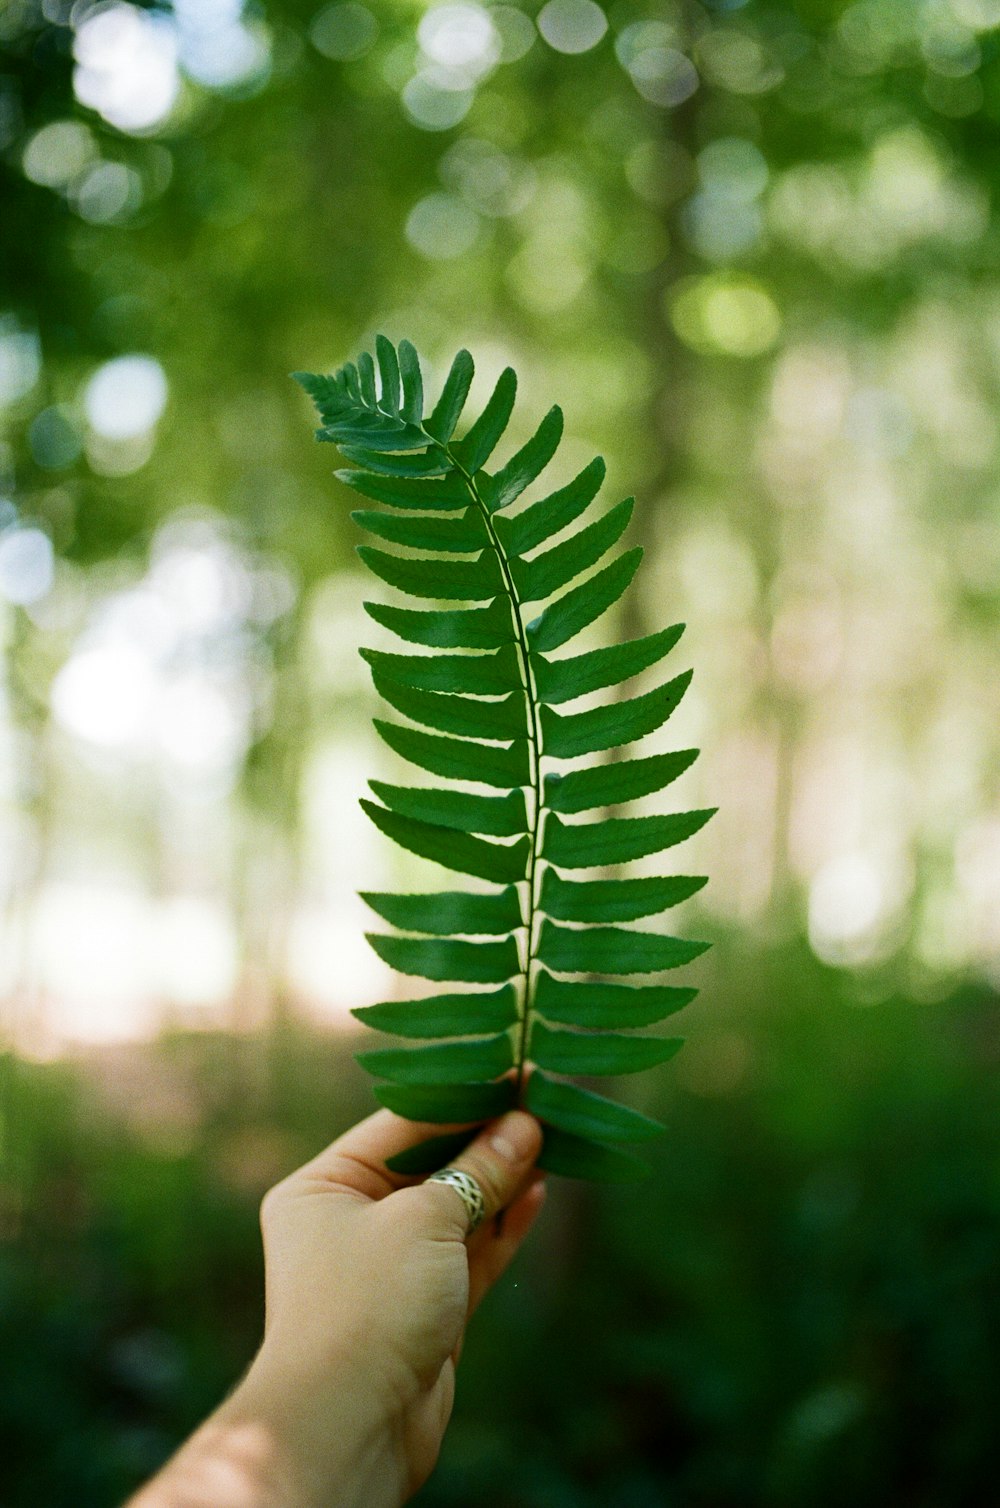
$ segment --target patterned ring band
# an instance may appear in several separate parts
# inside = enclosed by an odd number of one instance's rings
[[[469,1224],[467,1235],[471,1235],[485,1217],[485,1199],[480,1185],[472,1175],[457,1168],[447,1167],[429,1176],[428,1181],[436,1181],[444,1183],[453,1188],[462,1200],[469,1218]]]

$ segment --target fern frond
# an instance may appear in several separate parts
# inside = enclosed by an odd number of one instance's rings
[[[568,1079],[635,1072],[669,1060],[683,1039],[638,1033],[687,1006],[695,990],[649,979],[694,960],[707,945],[631,926],[681,903],[704,886],[702,876],[578,877],[664,851],[699,831],[712,810],[620,818],[602,810],[666,789],[695,759],[697,750],[626,758],[561,772],[559,762],[629,745],[660,728],[683,698],[691,672],[675,675],[650,691],[582,711],[562,710],[581,696],[621,684],[660,663],[676,646],[684,625],[673,625],[625,643],[574,654],[555,654],[619,600],[639,568],[641,548],[613,553],[631,518],[633,499],[591,516],[606,471],[598,457],[567,484],[512,510],[553,459],[563,434],[563,413],[552,407],[529,440],[496,470],[486,468],[509,427],[518,386],[512,369],[502,372],[483,410],[456,439],[475,372],[468,351],[457,354],[435,407],[426,416],[421,365],[412,344],[377,337],[375,348],[330,376],[294,373],[320,412],[319,440],[335,443],[351,466],[335,473],[350,489],[382,507],[355,509],[353,521],[380,543],[358,546],[363,563],[386,585],[430,606],[364,603],[371,618],[417,652],[362,651],[380,696],[404,722],[374,721],[380,736],[399,757],[446,784],[400,785],[374,780],[363,807],[376,826],[399,846],[450,871],[474,877],[482,888],[411,894],[365,893],[366,904],[394,931],[368,936],[378,955],[400,973],[467,989],[357,1009],[359,1021],[419,1045],[364,1051],[358,1059],[379,1081],[375,1096],[398,1114],[432,1124],[468,1127],[433,1137],[391,1162],[397,1172],[426,1173],[453,1157],[482,1123],[517,1103],[527,1106],[546,1127],[540,1166],[570,1176],[605,1179],[641,1177],[646,1165],[616,1144],[658,1135],[659,1123]]]

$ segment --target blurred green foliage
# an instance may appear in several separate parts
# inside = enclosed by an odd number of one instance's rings
[[[665,1115],[671,1132],[654,1154],[655,1176],[641,1189],[595,1189],[556,1180],[541,1227],[510,1276],[477,1317],[462,1364],[457,1409],[439,1469],[418,1500],[442,1508],[658,1508],[662,1505],[873,1505],[896,1501],[929,1508],[989,1501],[995,1452],[1000,1198],[995,1130],[997,1001],[971,989],[937,1003],[862,998],[851,979],[822,970],[794,947],[764,955],[734,947],[743,984],[704,1008],[688,1069],[643,1104]],[[5,1185],[0,1273],[0,1345],[4,1377],[0,1415],[5,1508],[115,1503],[210,1408],[252,1354],[261,1327],[257,1199],[270,1180],[362,1110],[364,1090],[344,1048],[293,1027],[261,1045],[177,1036],[149,1055],[125,1050],[96,1072],[5,1066],[17,1074],[12,1155],[18,1186]],[[145,1099],[128,1093],[133,1075],[145,1082]]]
[[[10,0],[0,8],[0,855],[4,1067],[0,1111],[0,1503],[112,1505],[215,1402],[251,1354],[260,1321],[256,1202],[263,1187],[369,1107],[346,1042],[304,1025],[382,989],[351,949],[366,920],[346,896],[389,877],[352,815],[366,776],[385,772],[363,734],[373,703],[353,652],[361,633],[351,525],[289,371],[331,369],[383,329],[440,361],[462,343],[474,351],[484,389],[508,360],[525,376],[518,442],[554,397],[567,412],[567,454],[609,456],[610,487],[635,493],[649,587],[622,633],[685,618],[695,673],[685,727],[704,750],[683,801],[722,807],[689,862],[713,877],[688,925],[714,937],[683,1053],[641,1105],[672,1127],[643,1194],[558,1189],[532,1251],[483,1313],[465,1356],[457,1420],[424,1502],[502,1508],[985,1503],[996,1490],[998,1200],[995,1120],[1000,889],[1000,531],[996,521],[1000,342],[995,147],[1000,114],[999,0],[551,0],[546,6],[178,0],[172,5]]]

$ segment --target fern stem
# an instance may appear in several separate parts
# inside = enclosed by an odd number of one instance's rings
[[[533,806],[529,836],[530,844],[526,878],[528,887],[528,911],[525,924],[527,941],[523,971],[523,1003],[514,1055],[516,1075],[515,1100],[521,1104],[530,1026],[530,974],[534,956],[537,903],[537,867],[542,809],[541,779],[540,768],[542,748],[537,695],[531,667],[525,628],[521,612],[521,605],[504,550],[494,528],[490,511],[475,482],[475,477],[465,469],[451,447],[447,445],[443,449],[465,482],[471,497],[480,510],[491,543],[495,551],[512,606],[517,646],[523,670],[528,714],[527,734],[531,751]],[[432,437],[428,436],[430,443],[440,445]]]

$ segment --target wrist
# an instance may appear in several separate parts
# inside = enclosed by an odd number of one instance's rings
[[[215,1416],[232,1429],[254,1433],[267,1444],[272,1495],[263,1500],[259,1508],[397,1508],[405,1499],[407,1487],[401,1453],[396,1447],[398,1428],[380,1390],[359,1362],[348,1358],[316,1375],[287,1361],[288,1348],[275,1355],[265,1343],[243,1380]]]

